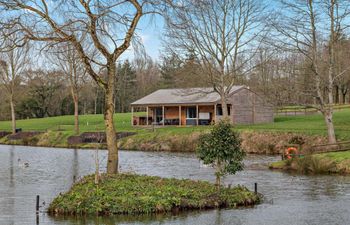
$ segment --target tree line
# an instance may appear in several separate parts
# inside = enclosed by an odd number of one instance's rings
[[[349,2],[344,0],[278,0],[270,1],[248,0],[140,0],[116,1],[104,0],[92,1],[0,0],[0,43],[1,119],[12,119],[14,133],[16,118],[40,117],[71,114],[75,115],[76,133],[79,133],[79,114],[90,113],[103,113],[107,138],[108,156],[107,171],[113,173],[118,171],[118,154],[113,117],[115,112],[127,112],[132,101],[160,88],[189,87],[210,87],[221,96],[221,104],[225,106],[233,86],[245,84],[263,95],[276,106],[293,105],[304,105],[318,109],[324,117],[330,143],[336,142],[333,121],[333,107],[335,103],[345,103],[350,101],[350,73],[347,61],[349,54]],[[144,51],[137,34],[139,23],[152,15],[165,21],[161,59],[151,60]],[[122,56],[132,46],[136,53],[134,59],[122,60]],[[223,107],[223,117],[228,115],[227,108]],[[39,59],[33,56],[41,54]]]

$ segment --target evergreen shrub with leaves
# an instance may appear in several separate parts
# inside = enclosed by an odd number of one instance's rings
[[[212,165],[216,170],[215,174],[216,176],[216,185],[220,191],[221,178],[228,174],[234,174],[238,171],[243,170],[244,165],[243,160],[245,153],[241,147],[241,139],[238,132],[235,132],[232,125],[229,120],[221,120],[218,124],[214,125],[214,126],[210,133],[202,134],[199,139],[199,143],[197,147],[197,153],[198,157],[202,160],[204,164],[208,165]]]

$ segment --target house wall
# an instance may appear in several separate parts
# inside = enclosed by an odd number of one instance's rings
[[[259,96],[253,92],[245,88],[232,95],[229,101],[233,105],[232,119],[234,124],[247,124],[266,123],[273,122],[274,116],[274,111],[272,106],[267,103]]]
[[[175,106],[177,107],[170,107],[166,106],[165,109],[165,118],[168,119],[178,119],[179,117],[179,107]]]

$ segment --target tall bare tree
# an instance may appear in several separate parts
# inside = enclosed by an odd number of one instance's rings
[[[236,78],[245,74],[249,71],[249,61],[253,57],[255,50],[259,44],[259,35],[263,34],[264,28],[263,20],[264,12],[264,8],[260,0],[204,0],[200,1],[184,0],[174,6],[170,13],[167,23],[167,45],[183,54],[184,50],[188,53],[194,54],[199,60],[202,65],[202,69],[201,73],[206,76],[207,83],[220,95],[223,112],[223,117],[228,116],[227,103],[227,98],[236,82]]]
[[[317,1],[309,0],[305,1],[301,0],[282,0],[280,10],[281,15],[278,18],[278,22],[274,22],[273,26],[277,32],[271,40],[281,43],[282,49],[297,52],[304,56],[310,66],[310,70],[313,75],[314,91],[305,94],[313,96],[316,100],[317,104],[316,108],[322,113],[327,127],[329,143],[336,143],[336,139],[333,120],[333,90],[334,82],[337,77],[342,76],[347,69],[338,73],[335,72],[335,44],[339,39],[341,34],[347,27],[344,22],[349,14],[349,2],[340,0],[329,0]],[[327,47],[327,59],[322,61],[322,45]],[[322,65],[327,65],[328,71],[322,75]],[[324,96],[324,90],[328,93]]]
[[[21,77],[23,74],[29,63],[28,54],[30,45],[26,44],[22,46],[17,46],[13,43],[17,38],[17,34],[11,33],[2,43],[0,51],[0,80],[4,85],[6,94],[7,94],[10,105],[11,110],[12,130],[12,134],[16,133],[16,114],[15,110],[16,102],[16,97],[18,94],[21,81]]]
[[[84,65],[87,72],[105,92],[105,109],[104,116],[106,132],[108,153],[107,168],[107,173],[118,173],[118,153],[116,135],[116,130],[114,124],[114,110],[116,62],[120,57],[129,47],[135,34],[136,28],[142,16],[149,13],[148,9],[153,10],[150,0],[78,0],[62,0],[58,1],[38,0],[0,0],[0,8],[4,9],[2,12],[7,21],[3,24],[6,26],[14,25],[25,33],[24,40],[29,40],[56,43],[61,43],[66,42],[71,44],[75,49]],[[93,43],[89,45],[99,54],[91,55],[83,43]],[[100,72],[102,70],[106,71],[106,77],[102,76]]]
[[[51,52],[52,58],[53,58],[52,63],[56,64],[65,74],[69,82],[70,90],[72,98],[74,105],[74,121],[75,133],[79,135],[79,95],[81,86],[85,75],[86,75],[85,68],[73,46],[66,44],[61,44],[56,46],[55,50]]]

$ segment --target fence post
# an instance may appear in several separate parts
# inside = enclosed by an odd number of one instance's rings
[[[256,195],[258,193],[257,188],[257,183],[254,183],[254,191]]]
[[[39,211],[39,205],[40,197],[38,194],[36,197],[36,212],[38,215]]]

